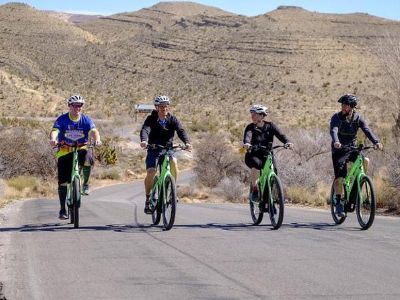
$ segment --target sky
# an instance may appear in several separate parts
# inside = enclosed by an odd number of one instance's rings
[[[266,13],[271,11],[282,5],[288,5],[299,6],[310,11],[324,13],[349,13],[360,12],[395,20],[400,21],[400,1],[396,0],[298,0],[208,0],[191,0],[194,2],[220,8],[226,11],[247,16],[254,16]],[[129,1],[125,0],[67,0],[63,1],[51,0],[28,0],[18,1],[11,2],[21,2],[26,3],[40,10],[50,10],[73,13],[95,14],[108,15],[123,12],[131,12],[136,11],[142,8],[149,7],[161,1],[159,0],[133,0]],[[6,1],[0,0],[0,5],[11,1]]]

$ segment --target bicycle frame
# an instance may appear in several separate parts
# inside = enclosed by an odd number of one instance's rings
[[[347,176],[343,179],[343,183],[345,191],[345,202],[347,203],[351,201],[350,196],[354,185],[356,184],[358,195],[360,192],[360,182],[362,178],[365,174],[363,164],[363,156],[360,154],[358,154],[357,158],[353,164],[348,172]]]
[[[260,171],[260,175],[258,179],[260,197],[259,198],[261,203],[262,202],[264,198],[265,185],[267,184],[268,186],[268,191],[269,195],[268,200],[268,204],[272,203],[271,187],[270,184],[272,176],[276,176],[275,169],[273,163],[273,154],[270,152],[274,149],[282,147],[284,147],[280,145],[272,147],[272,144],[270,147],[271,151],[266,155],[266,159],[262,168]],[[250,200],[254,203],[258,203],[259,201],[253,201],[250,196]],[[263,149],[263,147],[260,148]]]
[[[167,175],[171,175],[169,161],[170,163],[170,155],[167,150],[167,153],[166,153],[159,158],[163,158],[163,161],[160,167],[160,173],[158,178],[152,189],[150,195],[154,194],[152,193],[155,188],[158,188],[159,193],[158,195],[158,199],[156,200],[160,201],[158,202],[165,201],[165,196],[164,185],[165,179]],[[154,200],[155,199],[151,199],[151,209],[155,209],[157,202],[153,202]]]
[[[270,204],[272,200],[271,191],[270,181],[272,176],[275,175],[274,167],[272,159],[272,155],[273,154],[269,153],[263,167],[260,172],[259,180],[259,184],[260,188],[259,187],[260,198],[262,202],[264,198],[265,185],[267,184],[268,186],[268,191],[269,195],[268,200],[268,204]]]
[[[78,182],[81,183],[81,178],[79,169],[78,156],[78,146],[74,144],[73,149],[72,169],[72,170],[70,182],[67,185],[67,205],[70,207],[72,204],[71,185],[74,181],[74,179],[78,179]],[[77,205],[80,207],[81,197],[79,197]]]

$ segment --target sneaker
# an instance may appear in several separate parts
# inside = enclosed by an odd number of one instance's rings
[[[89,185],[83,185],[82,190],[82,194],[85,195],[89,195],[90,192]]]
[[[335,214],[339,217],[341,218],[345,216],[344,211],[344,205],[339,201],[336,205],[336,210]]]
[[[150,208],[150,200],[146,199],[145,203],[144,212],[146,214],[152,214],[152,210]]]
[[[68,219],[68,215],[67,217],[66,212],[65,210],[60,210],[59,214],[59,218],[60,220],[64,220]]]

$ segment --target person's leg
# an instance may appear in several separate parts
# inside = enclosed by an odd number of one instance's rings
[[[364,157],[363,159],[363,163],[364,173],[367,174],[370,160],[368,159],[370,158]]]
[[[170,162],[170,169],[171,173],[175,180],[175,182],[177,182],[177,178],[179,170],[178,169],[177,159],[175,157],[171,157]]]
[[[93,163],[92,152],[90,151],[84,150],[80,150],[79,149],[78,154],[79,165],[82,171],[83,182],[82,187],[82,193],[87,196],[90,192],[89,187],[91,171]]]
[[[343,179],[347,174],[347,166],[346,164],[348,156],[346,153],[339,153],[333,154],[332,156],[335,175],[334,186],[333,184],[334,189],[336,205],[335,206],[335,213],[340,217],[344,217],[344,209],[343,198],[344,192],[343,183]]]
[[[255,155],[251,155],[250,153],[247,153],[245,157],[245,161],[246,165],[250,168],[250,175],[251,193],[251,197],[255,202],[258,198],[259,193],[258,186],[258,181],[257,183],[260,174],[260,170],[262,166],[262,158],[259,157]]]
[[[58,191],[60,207],[59,216],[60,219],[65,219],[67,218],[66,211],[66,206],[67,189],[67,185],[70,180],[70,178],[72,170],[72,155],[68,154],[59,158],[57,163],[58,175]]]
[[[147,215],[152,213],[149,206],[150,204],[149,200],[151,189],[153,186],[155,176],[157,172],[157,161],[159,156],[159,152],[157,151],[152,150],[148,150],[146,160],[146,176],[144,180],[145,190],[145,206],[144,211]]]
[[[154,168],[150,168],[146,170],[146,176],[144,180],[145,188],[146,199],[148,199],[152,187],[154,182],[154,178],[156,174],[156,169]]]

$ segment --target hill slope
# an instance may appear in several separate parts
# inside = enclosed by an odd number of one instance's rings
[[[52,115],[64,108],[63,99],[72,93],[80,93],[89,99],[88,111],[99,117],[119,116],[130,111],[134,102],[149,102],[154,95],[161,93],[170,95],[174,101],[176,111],[201,122],[205,116],[235,120],[247,119],[247,109],[251,103],[260,102],[270,106],[274,117],[287,125],[316,126],[325,125],[332,112],[337,109],[336,99],[343,93],[357,93],[362,99],[361,109],[374,105],[375,109],[362,111],[370,120],[375,121],[382,117],[387,124],[393,122],[386,112],[394,92],[388,89],[388,79],[371,49],[382,35],[398,31],[400,23],[364,14],[339,15],[313,13],[300,8],[286,7],[252,18],[231,14],[215,8],[184,2],[167,2],[134,12],[98,18],[91,22],[72,24],[25,5],[12,4],[0,6],[0,29],[1,101],[7,104],[1,115]]]

